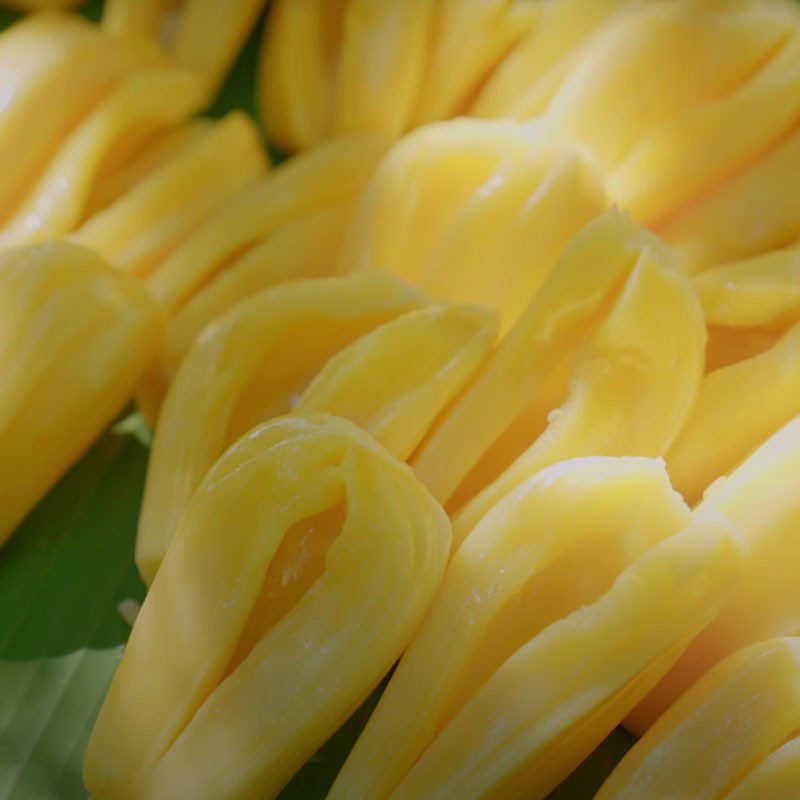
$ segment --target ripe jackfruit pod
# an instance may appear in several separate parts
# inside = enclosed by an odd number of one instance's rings
[[[800,169],[800,7],[787,0],[734,0],[730,2],[679,0],[667,3],[638,3],[616,16],[590,41],[544,115],[552,124],[588,146],[607,175],[609,196],[683,252],[692,269],[752,256],[800,236],[800,209],[796,191]]]
[[[729,520],[750,548],[751,556],[733,593],[716,619],[697,637],[674,667],[625,723],[636,733],[642,733],[696,680],[723,658],[749,644],[769,638],[794,635],[800,628],[800,585],[796,579],[796,566],[800,557],[800,538],[796,535],[800,521],[800,496],[797,491],[797,476],[800,469],[800,417],[791,422],[760,447],[728,477],[720,478],[708,491],[696,511],[722,514]]]
[[[261,56],[259,96],[262,117],[272,139],[288,153],[315,145],[333,135],[372,132],[397,137],[415,126],[463,114],[483,82],[511,48],[526,34],[541,13],[538,4],[523,0],[387,0],[377,3],[370,0],[315,0],[300,3],[289,0],[275,0],[269,16]]]
[[[778,638],[754,644],[726,658],[706,674],[673,704],[622,760],[596,796],[596,800],[638,800],[643,797],[662,798],[702,798],[709,800],[781,800],[796,796],[799,784],[791,781],[788,761],[794,761],[794,778],[800,776],[796,742],[787,744],[800,731],[800,638]]]
[[[496,335],[496,318],[484,310],[435,305],[408,311],[423,302],[420,296],[390,276],[366,275],[302,282],[272,290],[239,306],[208,329],[188,356],[169,393],[155,438],[137,547],[137,560],[145,579],[152,580],[187,495],[207,467],[204,460],[221,451],[227,443],[260,422],[283,413],[330,412],[354,421],[402,460],[409,456],[443,409],[472,376],[489,351]],[[207,397],[208,405],[187,416],[185,404],[198,392]]]
[[[267,164],[254,123],[243,113],[233,112],[220,122],[204,124],[199,128],[184,126],[150,147],[110,178],[103,190],[116,197],[86,220],[73,235],[73,239],[99,252],[116,266],[142,277],[149,275],[190,235],[245,187],[265,173]]]
[[[327,415],[270,421],[240,440],[216,463],[195,494],[140,613],[93,732],[86,758],[85,783],[96,796],[107,798],[224,800],[245,797],[274,798],[292,775],[372,691],[399,656],[422,619],[442,578],[450,543],[448,518],[408,468],[351,423]]]
[[[410,645],[329,795],[329,800],[379,800],[383,798],[543,798],[580,763],[671,664],[697,631],[713,618],[739,570],[742,553],[721,518],[692,519],[680,496],[672,490],[662,462],[640,458],[588,457],[551,466],[518,487],[492,509],[454,554],[432,609]]]
[[[774,798],[778,800],[791,800],[796,788],[800,783],[800,736],[787,741],[783,746],[778,748],[756,766],[735,788],[728,796],[727,800],[762,800],[766,798]]]
[[[246,187],[194,232],[150,273],[146,281],[171,314],[175,314],[195,294],[208,285],[224,270],[235,269],[242,257],[248,257],[249,251],[285,226],[327,210],[353,202],[388,147],[388,142],[381,137],[360,136],[338,139],[288,162],[251,186]]]
[[[650,0],[559,0],[555,2],[530,3],[536,14],[534,24],[498,64],[486,80],[469,107],[468,115],[486,118],[501,118],[510,117],[520,120],[532,119],[542,114],[564,80],[569,76],[571,69],[594,32],[615,14],[627,6]]]
[[[333,355],[362,335],[402,313],[422,304],[421,295],[392,276],[369,275],[299,282],[256,294],[207,327],[183,362],[166,397],[154,439],[136,547],[136,561],[146,582],[151,583],[187,504],[199,482],[226,448],[255,425],[289,412],[305,388]]]
[[[545,279],[571,237],[606,207],[602,182],[577,150],[537,124],[463,119],[424,127],[404,138],[388,153],[363,193],[340,262],[341,271],[391,270],[437,299],[488,305],[500,313],[502,331],[510,328]]]
[[[406,313],[368,333],[331,358],[305,391],[295,407],[295,414],[322,411],[350,419],[372,435],[395,456],[404,460],[409,457],[444,407],[468,381],[490,351],[496,336],[495,316],[486,310],[439,304]]]
[[[94,187],[102,173],[129,159],[149,138],[181,122],[200,106],[199,85],[190,73],[166,66],[156,50],[138,42],[122,43],[81,18],[56,13],[29,16],[0,36],[0,62],[10,77],[9,101],[0,121],[0,149],[18,154],[8,161],[0,194],[0,246],[6,247],[57,238],[71,231],[83,218]]]
[[[483,370],[438,424],[412,460],[419,476],[437,498],[460,510],[454,520],[454,541],[461,542],[484,514],[509,491],[546,466],[570,458],[591,454],[659,456],[665,452],[686,420],[702,376],[705,333],[700,307],[687,281],[674,268],[674,258],[658,239],[612,210],[593,221],[577,235],[522,317],[496,348]]]
[[[266,4],[265,0],[152,0],[106,0],[102,23],[104,28],[118,35],[147,38],[163,47],[175,65],[191,71],[199,77],[209,100],[215,95],[238,55]]]
[[[800,413],[800,286],[800,248],[795,247],[705,271],[693,282],[702,303],[710,334],[708,360],[709,371],[701,383],[696,404],[684,428],[667,455],[669,470],[675,485],[690,503],[697,502],[713,481],[729,472],[760,444]]]
[[[43,13],[26,17],[0,34],[0,61],[10,99],[0,119],[0,149],[16,155],[4,165],[4,178],[0,191],[0,219],[7,219],[31,191],[53,154],[67,137],[105,96],[111,92],[116,84],[138,68],[152,69],[162,64],[158,53],[151,48],[140,46],[121,47],[113,38],[104,36],[85,19],[67,14]]]
[[[0,394],[0,464],[4,465],[0,488],[0,544],[5,540],[33,507],[125,406],[139,379],[154,356],[163,328],[158,306],[135,278],[116,271],[88,250],[62,242],[12,250],[0,254]]]
[[[292,160],[261,180],[250,181],[193,229],[157,263],[149,268],[145,281],[168,311],[168,328],[159,366],[151,371],[137,397],[141,410],[155,423],[169,383],[186,354],[203,328],[241,301],[265,289],[289,281],[327,276],[333,273],[356,198],[389,144],[381,137],[359,136],[334,140]],[[156,200],[157,185],[140,197],[144,223]],[[114,232],[114,224],[127,222],[127,214],[99,222],[99,236]],[[187,190],[183,183],[173,183],[178,198]]]

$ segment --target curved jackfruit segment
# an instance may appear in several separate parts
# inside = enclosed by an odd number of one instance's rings
[[[162,567],[144,603],[94,729],[85,761],[85,782],[93,794],[104,797],[191,798],[225,800],[246,796],[275,797],[292,775],[339,726],[391,668],[420,623],[440,583],[449,550],[450,531],[447,517],[406,466],[350,422],[324,415],[272,420],[241,439],[215,464],[193,496]]]
[[[800,418],[796,418],[763,444],[728,476],[720,478],[708,488],[695,513],[706,511],[722,514],[729,520],[749,547],[751,555],[736,588],[716,619],[694,640],[683,656],[627,720],[626,725],[636,733],[644,732],[687,688],[723,658],[748,645],[768,638],[793,635],[800,629],[800,599],[795,566],[800,555],[800,541],[796,534],[800,520],[800,497],[796,490],[796,477],[800,468]]]
[[[362,195],[341,261],[342,271],[391,270],[436,298],[463,303],[488,305],[500,312],[502,332],[515,322],[548,275],[571,237],[607,206],[601,180],[581,152],[540,126],[512,122],[463,119],[427,126],[402,139],[386,156]]]
[[[266,0],[133,0],[106,0],[102,23],[104,28],[119,36],[147,39],[161,46],[175,64],[198,75],[208,98],[212,98],[221,85],[246,41],[265,5]]]
[[[668,709],[621,761],[597,795],[597,800],[632,800],[643,797],[690,797],[715,799],[752,797],[753,781],[770,781],[773,789],[758,796],[765,798],[791,797],[798,784],[784,783],[773,773],[786,768],[773,763],[791,759],[786,752],[780,754],[781,746],[800,730],[800,638],[778,638],[754,644],[726,658],[702,677]]]
[[[420,294],[390,275],[365,275],[348,277],[302,281],[264,291],[238,305],[204,330],[176,373],[165,400],[154,439],[136,545],[136,562],[146,582],[150,585],[191,496],[210,467],[231,443],[260,423],[291,411],[310,382],[333,355],[367,332],[422,303]]]
[[[85,451],[129,401],[137,383],[155,355],[162,333],[163,323],[158,305],[135,278],[115,270],[93,253],[74,244],[55,243],[10,250],[0,254],[0,422],[0,463],[7,465],[0,483],[0,544],[5,540],[33,507]]]

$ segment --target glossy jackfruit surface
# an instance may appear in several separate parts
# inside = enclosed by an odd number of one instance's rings
[[[216,93],[234,62],[266,4],[265,0],[161,0],[106,0],[104,8],[103,27],[120,36],[146,38],[161,46],[175,64],[197,74],[209,99]]]
[[[797,535],[800,518],[800,495],[797,491],[798,464],[800,460],[800,418],[796,418],[760,447],[727,477],[720,478],[707,491],[696,512],[722,513],[731,522],[751,551],[751,555],[735,589],[719,615],[692,643],[685,654],[625,723],[636,733],[643,732],[695,681],[723,658],[749,644],[769,638],[795,635],[800,629],[800,604],[796,567],[800,553],[800,540]]]
[[[499,503],[456,551],[429,615],[401,661],[378,706],[334,786],[329,798],[542,798],[570,773],[667,669],[696,632],[712,618],[730,589],[743,557],[722,519],[688,519],[688,509],[670,486],[662,463],[646,459],[594,457],[565,462],[542,471]]]
[[[795,135],[800,115],[800,11],[794,3],[777,0],[676,0],[634,4],[610,20],[589,43],[546,111],[547,118],[588,146],[609,175],[609,194],[643,223],[663,230],[667,240],[697,214],[696,204],[721,190],[733,176],[765,158],[789,136]],[[786,174],[769,188],[773,208],[791,197],[792,174]],[[718,232],[711,226],[699,234],[712,237]]]
[[[800,267],[800,251],[796,246],[705,271],[694,282],[710,332],[707,371],[700,386],[697,401],[684,428],[667,455],[670,473],[675,484],[690,503],[698,502],[706,488],[733,469],[752,451],[800,413],[800,307],[796,281]]]
[[[457,120],[428,126],[405,137],[389,151],[362,194],[340,261],[341,271],[390,270],[438,299],[487,305],[499,311],[503,332],[513,324],[547,276],[571,237],[607,206],[601,179],[576,149],[551,135],[544,127],[507,121]]]
[[[7,78],[7,97],[0,119],[0,149],[16,156],[7,160],[0,195],[0,246],[5,247],[48,240],[65,235],[79,225],[90,205],[95,186],[104,175],[128,161],[151,138],[179,124],[198,109],[202,98],[197,80],[188,72],[169,66],[155,48],[139,41],[121,41],[79,17],[56,13],[44,13],[24,18],[0,36],[0,67]]]
[[[166,397],[153,444],[136,547],[136,561],[146,582],[151,583],[189,500],[204,475],[227,447],[257,424],[290,412],[303,391],[331,357],[362,335],[402,313],[420,305],[423,299],[417,292],[390,275],[365,275],[293,283],[254,295],[206,328],[180,367]]]
[[[688,282],[676,271],[673,256],[661,242],[613,210],[597,218],[579,232],[515,326],[502,339],[480,374],[441,420],[413,459],[416,471],[435,496],[460,512],[455,518],[455,537],[460,542],[492,505],[513,488],[547,465],[581,455],[662,455],[678,434],[694,401],[702,373],[705,331],[700,308]]]
[[[275,420],[246,435],[215,464],[195,494],[142,609],[92,735],[86,760],[85,781],[95,796],[109,798],[274,798],[291,776],[338,727],[389,670],[418,626],[441,580],[450,545],[449,520],[409,469],[348,421],[319,415]]]
[[[144,165],[137,171],[136,180],[108,205],[89,217],[73,235],[74,240],[101,253],[116,266],[144,278],[156,270],[161,262],[212,215],[219,210],[241,190],[266,172],[266,161],[255,126],[244,114],[233,112],[221,121],[204,126],[198,135],[189,136],[161,163],[149,169]],[[139,164],[148,160],[149,150],[138,156]],[[124,181],[119,170],[115,179]],[[184,132],[189,126],[178,129]]]
[[[74,245],[54,243],[6,251],[0,255],[0,435],[0,463],[3,473],[0,483],[0,544],[10,535],[21,520],[114,419],[131,398],[137,382],[155,355],[163,327],[158,305],[135,279],[113,269],[90,251]]]
[[[778,800],[795,796],[799,787],[783,765],[768,764],[770,760],[792,760],[788,753],[781,754],[781,746],[800,731],[800,638],[778,638],[754,644],[726,658],[706,674],[673,704],[624,758],[596,796],[596,800],[638,800],[643,797],[658,798],[689,797],[704,800],[756,798]],[[764,794],[754,795],[754,781],[761,785]]]

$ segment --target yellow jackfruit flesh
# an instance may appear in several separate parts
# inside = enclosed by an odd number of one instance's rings
[[[173,543],[142,608],[94,730],[86,759],[85,782],[94,795],[110,798],[205,798],[274,797],[297,769],[333,733],[390,668],[418,626],[440,582],[449,550],[450,530],[446,516],[409,470],[351,423],[328,415],[275,420],[248,433],[216,463],[187,506]]]
[[[782,638],[756,643],[728,657],[705,675],[674,703],[624,758],[596,796],[597,800],[636,800],[643,797],[688,797],[712,800],[754,798],[791,798],[799,785],[774,774],[786,768],[766,764],[771,758],[790,759],[786,753],[779,755],[782,744],[800,730],[800,638]],[[764,794],[754,795],[753,780],[763,785]],[[769,780],[769,792],[762,783]]]
[[[12,533],[22,519],[122,410],[132,396],[137,382],[155,355],[163,328],[159,305],[133,277],[116,271],[93,253],[75,245],[55,243],[10,250],[0,254],[0,434],[0,461],[3,465],[3,477],[0,481],[0,544]]]

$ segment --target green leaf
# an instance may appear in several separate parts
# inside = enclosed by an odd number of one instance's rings
[[[147,461],[147,450],[131,437],[110,434],[103,437],[90,452],[45,499],[0,552],[0,657],[15,660],[61,655],[84,647],[105,648],[126,642],[129,630],[115,609],[118,603],[128,598],[143,599],[144,589],[133,562],[133,547]]]
[[[0,797],[16,800],[85,800],[86,795],[81,776],[83,756],[94,721],[121,654],[121,648],[101,651],[80,651],[58,658],[20,662],[0,661]]]

